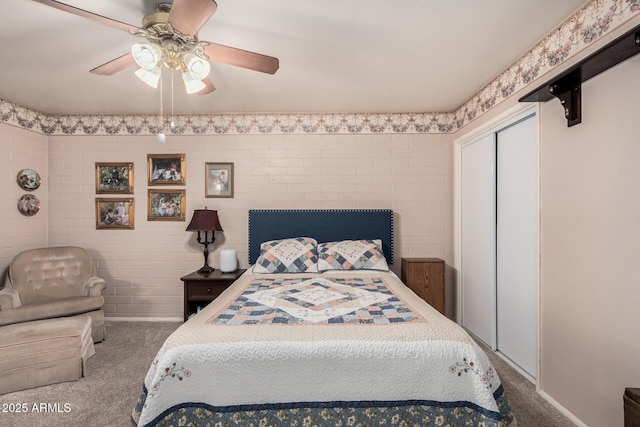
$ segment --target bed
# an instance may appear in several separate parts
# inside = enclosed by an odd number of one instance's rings
[[[465,425],[512,426],[516,424],[499,378],[486,355],[462,328],[450,321],[408,289],[388,267],[393,263],[393,212],[389,210],[253,210],[249,212],[249,269],[223,294],[181,326],[165,342],[149,368],[131,418],[137,426],[380,426],[461,426]]]

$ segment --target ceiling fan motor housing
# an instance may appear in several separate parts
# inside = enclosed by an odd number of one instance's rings
[[[158,3],[156,6],[155,11],[147,14],[143,17],[142,24],[142,28],[148,29],[150,27],[156,24],[165,24],[168,22],[169,14],[171,7],[171,3]]]
[[[158,3],[154,11],[145,15],[142,22],[142,28],[137,34],[144,37],[150,42],[161,46],[163,54],[163,63],[168,69],[175,70],[186,71],[184,63],[184,54],[191,52],[203,59],[208,59],[204,53],[203,47],[207,43],[200,43],[196,34],[184,34],[173,28],[169,22],[169,16],[171,9],[171,3]]]

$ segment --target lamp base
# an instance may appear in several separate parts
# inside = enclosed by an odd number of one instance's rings
[[[215,241],[215,237],[212,236],[211,242],[208,241],[207,231],[205,231],[205,239],[203,243],[200,239],[200,235],[198,233],[198,242],[204,244],[204,249],[203,253],[204,257],[204,263],[203,267],[198,270],[198,274],[206,274],[210,273],[215,270],[213,267],[209,266],[208,262],[209,254],[208,245]]]
[[[207,274],[213,272],[215,269],[212,267],[208,265],[205,265],[197,271],[200,274]]]

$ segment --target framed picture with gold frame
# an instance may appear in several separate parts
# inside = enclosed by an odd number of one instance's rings
[[[109,162],[101,163],[95,162],[95,168],[96,194],[133,194],[133,163],[129,162],[122,163],[116,162]]]
[[[186,191],[182,189],[168,190],[148,189],[148,221],[185,221],[186,213]]]
[[[185,154],[148,154],[148,185],[186,185],[186,165]]]
[[[134,198],[95,198],[96,220],[96,229],[134,229]]]
[[[210,198],[221,197],[234,198],[234,163],[219,163],[207,162],[205,165],[205,197]]]

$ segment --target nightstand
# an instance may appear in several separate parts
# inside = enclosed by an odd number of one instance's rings
[[[210,273],[203,273],[193,272],[181,278],[184,283],[184,320],[186,321],[190,316],[198,311],[198,308],[202,308],[215,299],[246,271],[245,269],[239,269],[233,272],[228,273],[224,273],[217,269]]]
[[[426,302],[435,308],[441,313],[445,314],[444,277],[444,270],[445,264],[443,260],[438,258],[401,258],[401,281]]]

